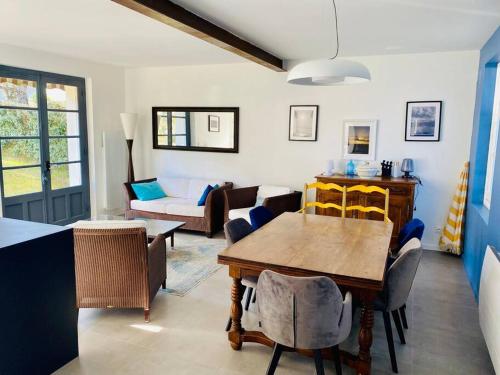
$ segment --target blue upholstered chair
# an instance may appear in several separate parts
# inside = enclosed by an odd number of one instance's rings
[[[400,232],[398,236],[398,245],[397,249],[393,253],[395,254],[409,241],[413,238],[416,238],[421,241],[425,227],[424,223],[418,218],[414,218],[404,225]]]
[[[270,210],[263,206],[258,206],[254,208],[249,212],[249,213],[251,224],[253,229],[256,230],[263,226],[272,220],[274,217],[273,213]]]
[[[280,274],[266,269],[261,274],[258,280],[259,297],[257,301],[260,322],[263,333],[275,342],[272,358],[266,374],[274,374],[282,352],[285,347],[300,349],[308,349],[313,350],[317,374],[324,374],[324,370],[321,349],[333,350],[336,369],[338,375],[342,373],[338,344],[342,342],[349,336],[352,320],[352,295],[348,292],[344,298],[334,281],[326,277],[295,277]]]
[[[422,254],[421,242],[416,238],[411,238],[403,247],[400,251],[397,257],[387,271],[384,290],[374,302],[375,310],[383,312],[384,323],[393,372],[398,373],[398,368],[395,353],[391,322],[389,313],[391,313],[396,326],[399,337],[402,344],[406,344],[399,313],[407,301]]]
[[[248,235],[254,231],[251,226],[244,218],[240,218],[228,221],[224,226],[226,241],[228,247],[237,242]],[[242,278],[242,284],[245,288],[247,295],[247,299],[245,305],[245,310],[248,310],[251,299],[252,298],[252,294],[257,285],[257,277],[253,276],[247,276]],[[226,331],[229,331],[231,326],[232,320],[230,316],[226,326]]]

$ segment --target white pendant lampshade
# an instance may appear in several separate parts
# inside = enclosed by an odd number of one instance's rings
[[[120,113],[121,120],[123,129],[124,130],[125,138],[128,140],[132,140],[134,139],[135,131],[137,123],[137,114],[133,113]]]
[[[325,59],[321,60],[314,60],[301,63],[292,68],[289,73],[287,79],[288,83],[300,85],[327,86],[361,83],[370,81],[371,78],[369,70],[362,64],[354,61],[341,59]]]

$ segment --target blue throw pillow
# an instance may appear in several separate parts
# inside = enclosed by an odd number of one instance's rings
[[[214,190],[214,187],[210,186],[212,185],[207,185],[207,186],[199,199],[198,204],[198,206],[204,206],[209,193],[213,190]]]
[[[152,182],[131,184],[132,188],[136,195],[139,200],[143,201],[147,201],[162,198],[167,196],[157,181]]]

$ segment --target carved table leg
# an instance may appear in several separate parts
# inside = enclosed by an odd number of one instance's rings
[[[230,315],[232,319],[231,328],[228,334],[228,338],[230,342],[231,346],[234,350],[240,350],[242,346],[242,337],[241,337],[244,332],[244,330],[241,324],[241,319],[243,312],[242,304],[241,303],[243,295],[243,287],[241,283],[241,278],[240,269],[232,266],[229,266],[229,275],[233,278],[233,282],[231,290],[231,304]]]
[[[374,322],[374,316],[373,303],[374,295],[370,292],[366,292],[361,295],[362,306],[360,322],[361,326],[358,337],[359,347],[359,351],[357,363],[357,374],[369,375],[371,371],[371,358],[370,349],[373,341],[372,330]]]

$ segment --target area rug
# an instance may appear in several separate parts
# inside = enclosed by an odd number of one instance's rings
[[[166,289],[160,289],[160,290],[173,295],[181,296],[185,295],[202,281],[218,270],[221,266],[217,264],[217,254],[226,247],[226,243],[224,239],[209,239],[204,236],[191,234],[181,233],[175,236],[175,244],[174,248],[167,247],[167,276]]]

